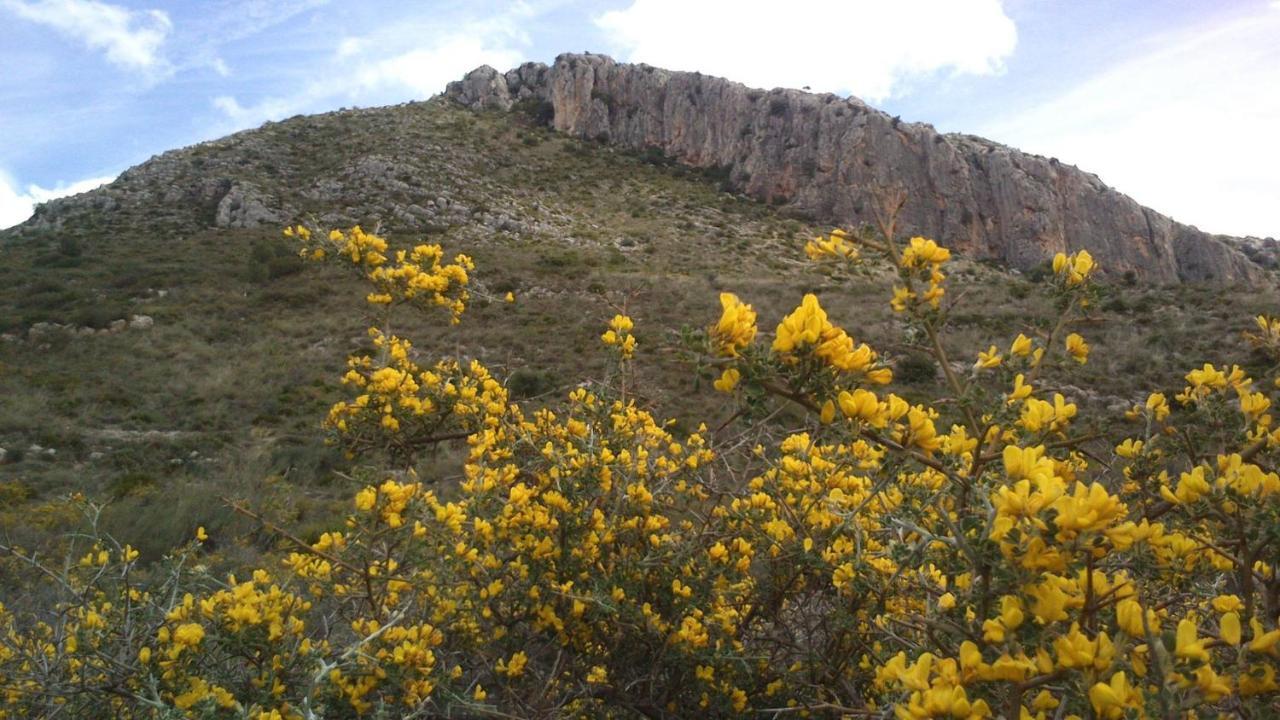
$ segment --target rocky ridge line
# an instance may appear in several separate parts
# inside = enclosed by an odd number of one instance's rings
[[[759,90],[716,77],[620,63],[597,53],[560,55],[551,66],[531,62],[504,73],[483,65],[447,87],[446,96],[469,108],[509,110],[518,105],[567,134],[640,151],[658,151],[690,166],[722,169],[732,188],[767,202],[780,203],[821,220],[850,226],[873,220],[875,188],[902,185],[910,195],[900,220],[904,231],[936,237],[974,257],[994,259],[1022,270],[1031,269],[1060,251],[1089,250],[1113,277],[1130,272],[1152,282],[1263,282],[1278,253],[1275,240],[1239,239],[1205,233],[1143,206],[1078,168],[969,135],[939,133],[928,124],[903,122],[854,99],[787,89]]]

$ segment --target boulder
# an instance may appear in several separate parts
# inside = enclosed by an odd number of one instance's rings
[[[462,80],[449,83],[445,92],[467,106],[482,109],[509,110],[513,102],[509,92],[506,78],[491,66],[484,65],[466,74]]]
[[[219,202],[215,211],[214,222],[217,227],[244,228],[256,228],[264,225],[271,226],[282,225],[286,220],[287,214],[279,208],[275,200],[250,183],[237,183],[232,185]]]

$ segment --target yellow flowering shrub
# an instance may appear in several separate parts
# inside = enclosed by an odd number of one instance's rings
[[[769,334],[750,305],[728,292],[720,297],[721,315],[688,340],[701,365],[733,402],[794,410],[792,430],[751,443],[699,428],[682,434],[624,391],[637,357],[631,317],[615,315],[600,338],[620,368],[611,382],[584,382],[553,407],[521,407],[481,363],[423,357],[389,330],[391,310],[404,304],[443,309],[452,322],[466,309],[469,259],[446,264],[434,245],[401,252],[359,229],[325,235],[292,227],[306,257],[347,262],[373,283],[373,353],[351,358],[344,381],[352,396],[336,404],[325,421],[349,453],[393,461],[364,475],[344,523],[312,539],[275,528],[291,545],[270,566],[220,577],[200,565],[206,532],[153,568],[137,568],[136,552],[92,531],[74,537],[68,563],[53,565],[13,547],[4,551],[49,580],[56,604],[17,613],[0,608],[0,716],[257,718],[827,716],[921,718],[1273,717],[1280,711],[1280,474],[1280,434],[1271,415],[1277,378],[1255,380],[1239,367],[1207,364],[1187,372],[1185,386],[1135,401],[1111,450],[1078,428],[1080,408],[1061,392],[1063,376],[1089,361],[1088,340],[1070,329],[1092,302],[1094,263],[1085,252],[1056,257],[1048,286],[1059,315],[1044,336],[994,339],[972,362],[952,360],[945,345],[948,249],[925,237],[898,241],[890,208],[875,234],[835,232],[805,247],[814,260],[889,263],[897,279],[890,301],[909,340],[933,354],[947,381],[941,397],[911,400],[885,389],[893,375],[884,355],[832,320],[816,295],[804,295]],[[463,451],[457,488],[423,482],[401,461],[449,440]],[[1252,340],[1280,366],[1280,322],[1264,316]]]

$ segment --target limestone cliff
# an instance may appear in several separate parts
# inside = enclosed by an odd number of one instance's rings
[[[899,184],[910,193],[901,221],[906,231],[935,237],[975,257],[997,259],[1025,271],[1060,251],[1088,249],[1113,276],[1131,271],[1150,281],[1255,282],[1266,273],[1228,241],[1174,221],[1105,185],[1097,176],[1053,159],[1028,154],[979,137],[939,133],[928,124],[902,122],[855,99],[783,89],[762,91],[720,78],[615,62],[604,55],[561,55],[551,66],[531,62],[503,74],[486,66],[449,85],[446,95],[469,107],[505,110],[520,102],[545,115],[558,131],[637,150],[658,150],[690,166],[723,169],[734,188],[756,198],[786,205],[825,221],[849,225],[871,221],[875,189]]]

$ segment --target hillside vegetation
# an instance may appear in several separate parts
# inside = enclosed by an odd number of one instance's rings
[[[717,717],[749,714],[917,718],[1269,717],[1280,711],[1279,434],[1272,417],[1280,381],[1280,325],[1271,295],[1250,287],[1148,286],[1133,276],[1098,286],[1099,263],[1083,249],[1020,274],[957,257],[940,241],[897,232],[906,193],[881,187],[873,226],[832,230],[724,191],[718,172],[688,170],[655,153],[634,155],[553,135],[528,112],[477,115],[439,101],[289,120],[154,159],[104,190],[52,204],[3,239],[0,364],[0,717],[188,717],[269,720],[363,717]]]
[[[800,248],[820,227],[721,190],[716,178],[676,166],[660,156],[637,156],[555,135],[520,114],[470,113],[440,101],[296,118],[160,157],[102,190],[1,236],[0,319],[6,334],[0,345],[0,448],[0,510],[9,537],[27,542],[75,520],[59,499],[73,490],[109,500],[104,525],[153,558],[201,524],[216,529],[236,522],[218,497],[269,497],[282,517],[322,527],[333,516],[331,498],[345,496],[348,461],[325,443],[317,422],[337,395],[345,355],[370,345],[361,313],[351,311],[362,286],[340,273],[303,268],[274,221],[257,228],[215,227],[215,201],[197,202],[204,187],[265,186],[287,198],[293,218],[321,224],[383,226],[394,244],[429,240],[471,255],[485,271],[477,280],[481,297],[464,326],[446,329],[408,317],[403,331],[422,347],[454,351],[486,362],[518,397],[554,396],[605,367],[596,346],[600,320],[625,307],[650,347],[665,345],[682,324],[703,325],[716,313],[715,294],[723,289],[751,297],[763,318],[777,318],[806,291],[819,292],[826,307],[903,368],[897,388],[909,395],[930,392],[942,376],[918,351],[902,345],[884,297],[890,279],[884,268],[832,273],[807,266]],[[1067,395],[1087,406],[1121,406],[1146,390],[1176,384],[1180,369],[1203,357],[1222,356],[1257,365],[1239,334],[1270,301],[1247,288],[1108,286],[1096,309],[1095,360]],[[970,356],[995,336],[1037,328],[1046,314],[1027,277],[961,261],[958,276],[967,281],[950,322],[958,357]],[[645,371],[653,389],[646,401],[678,418],[704,417],[710,390],[674,353],[662,353]],[[111,322],[139,315],[154,318],[153,327],[110,333]],[[273,541],[259,533],[247,533],[256,553]],[[433,212],[414,216],[403,209],[430,205]],[[517,303],[492,302],[511,290]],[[52,329],[42,322],[99,331]]]

